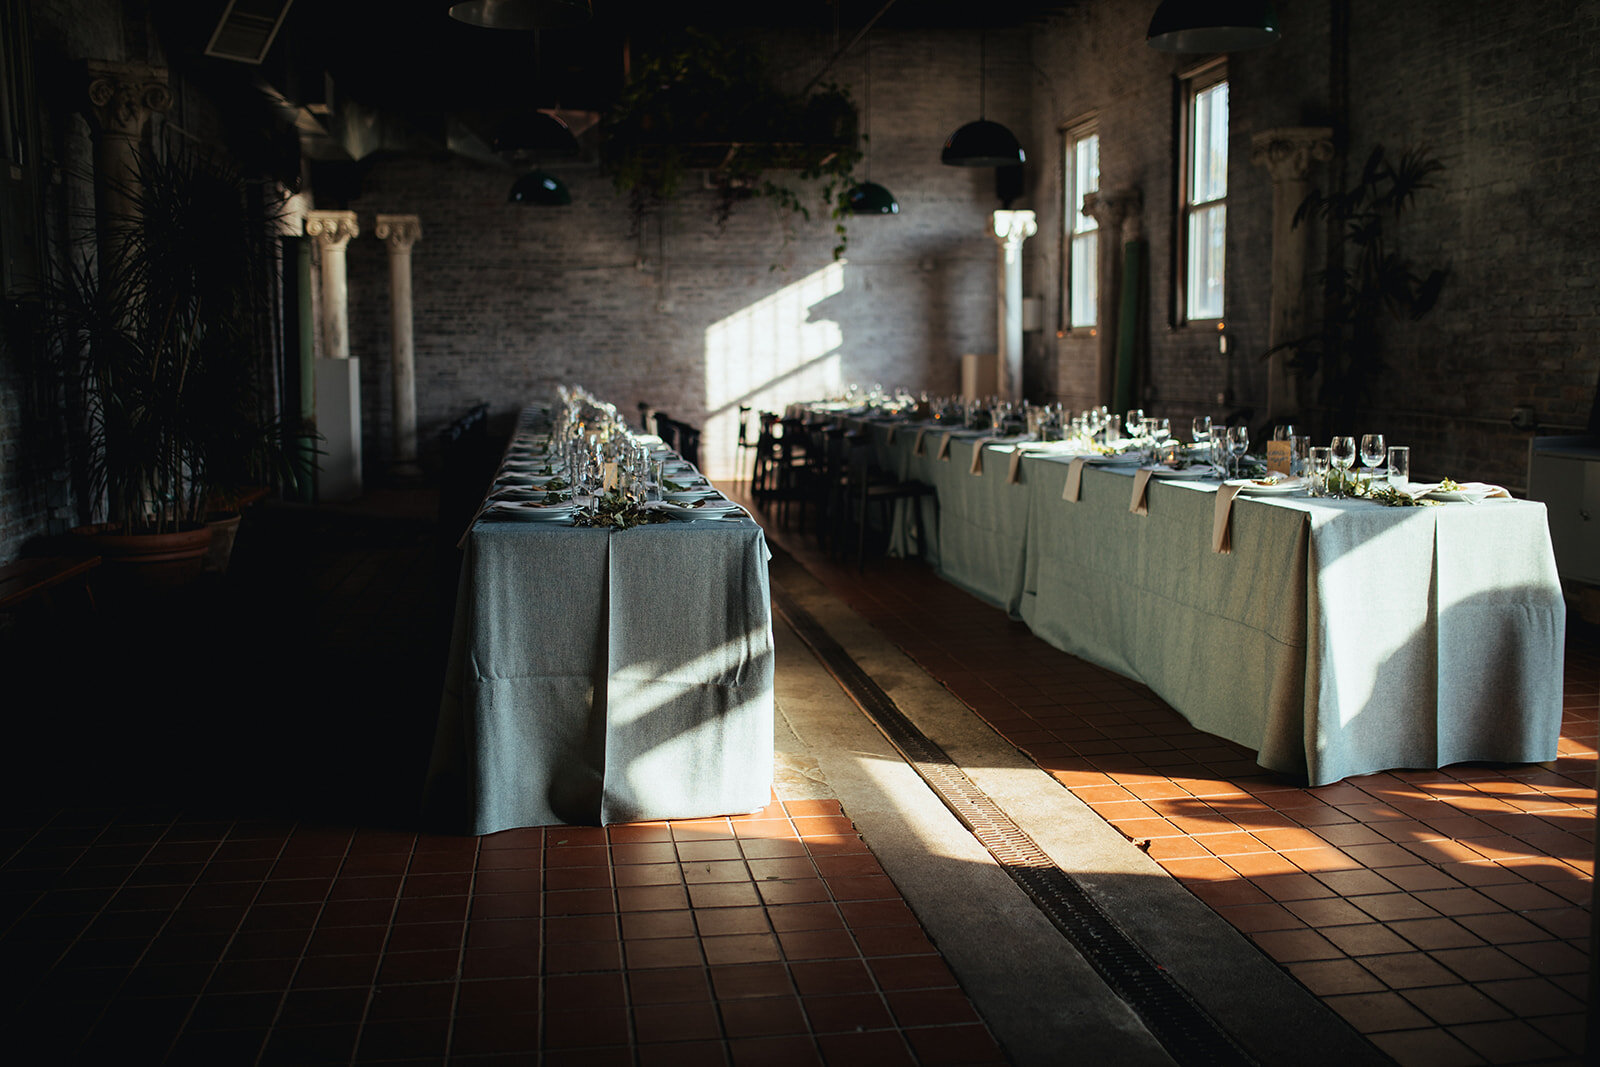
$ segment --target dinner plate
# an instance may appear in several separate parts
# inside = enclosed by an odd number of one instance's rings
[[[1135,452],[1108,455],[1100,454],[1093,455],[1088,458],[1088,463],[1105,466],[1130,466],[1139,465],[1143,457]]]
[[[554,522],[571,520],[577,510],[576,506],[570,503],[547,505],[531,501],[496,501],[490,503],[485,510],[486,514],[528,521],[543,521]]]
[[[1286,495],[1305,491],[1305,483],[1301,478],[1291,477],[1273,484],[1259,484],[1257,480],[1244,478],[1227,480],[1224,484],[1237,487],[1241,493],[1253,495]]]
[[[680,503],[687,503],[696,501],[721,499],[716,491],[709,488],[702,488],[683,491],[675,491],[663,490],[662,495],[665,500]]]
[[[1464,483],[1460,490],[1452,490],[1434,489],[1425,494],[1427,498],[1441,501],[1477,503],[1487,498],[1493,490],[1492,487],[1479,483]]]
[[[743,514],[743,509],[738,505],[728,500],[715,500],[707,501],[697,507],[678,503],[668,500],[664,500],[653,505],[671,517],[684,519],[705,518],[719,518],[736,514]]]
[[[1150,468],[1154,477],[1162,479],[1181,479],[1212,478],[1216,477],[1214,469],[1206,465],[1194,465],[1186,468],[1178,469],[1163,467]]]

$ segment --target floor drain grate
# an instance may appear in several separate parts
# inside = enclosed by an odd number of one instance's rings
[[[772,592],[777,609],[862,710],[959,819],[1114,990],[1129,1005],[1178,1063],[1188,1065],[1251,1065],[1255,1062],[1183,989],[1108,916],[1073,877],[1059,867],[1008,815],[961,770],[943,749],[919,730],[866,672],[789,593],[775,584]]]

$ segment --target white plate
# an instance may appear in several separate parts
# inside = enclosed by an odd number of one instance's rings
[[[1175,469],[1164,467],[1152,468],[1153,477],[1161,479],[1179,479],[1212,478],[1216,477],[1215,471],[1207,465],[1194,465],[1183,469]]]
[[[1253,479],[1230,479],[1223,484],[1238,487],[1241,493],[1255,495],[1285,495],[1305,491],[1305,482],[1299,478],[1291,477],[1270,485],[1259,484]]]
[[[714,490],[706,488],[683,491],[662,490],[662,495],[665,500],[677,503],[689,503],[701,500],[714,500],[719,499],[719,494]]]
[[[1106,466],[1130,466],[1140,464],[1143,458],[1138,452],[1131,452],[1110,455],[1096,454],[1089,457],[1087,461],[1091,464]]]
[[[1487,498],[1493,490],[1486,486],[1481,487],[1469,483],[1463,486],[1461,490],[1449,490],[1436,489],[1424,494],[1427,498],[1441,501],[1477,503]]]
[[[511,502],[507,501],[497,501],[489,504],[485,510],[486,514],[532,521],[570,521],[577,509],[572,503],[546,505],[530,501]]]
[[[708,501],[697,508],[665,500],[653,505],[671,517],[688,519],[699,518],[718,518],[730,515],[743,513],[743,509],[730,501],[722,500]]]

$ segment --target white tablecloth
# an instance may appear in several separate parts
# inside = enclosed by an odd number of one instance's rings
[[[1542,503],[1510,500],[1391,509],[1367,502],[1240,496],[1234,505],[1231,554],[1212,552],[1211,535],[1216,483],[1153,482],[1145,515],[1130,514],[1131,470],[1085,469],[1078,503],[1061,500],[1069,458],[1024,456],[1017,484],[1007,482],[1011,447],[985,447],[980,477],[970,473],[975,436],[955,437],[946,460],[937,459],[937,434],[926,434],[924,456],[913,454],[916,431],[901,424],[890,444],[886,424],[870,422],[883,462],[938,489],[923,522],[935,543],[924,547],[944,577],[1008,611],[1055,646],[1145,683],[1196,726],[1254,749],[1261,765],[1321,784],[1382,769],[1436,767],[1469,760],[1528,762],[1555,759],[1561,716],[1565,613]]]

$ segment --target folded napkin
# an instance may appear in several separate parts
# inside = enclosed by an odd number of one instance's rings
[[[1149,484],[1154,471],[1142,468],[1135,473],[1132,495],[1129,509],[1132,514],[1143,515],[1148,514],[1147,493]]]
[[[935,457],[942,460],[948,460],[950,444],[954,435],[953,432],[946,432],[943,436]]]
[[[1020,480],[1021,459],[1024,453],[1024,449],[1020,447],[1012,451],[1009,461],[1007,484],[1018,484]]]
[[[928,430],[925,426],[918,430],[914,443],[913,451],[914,455],[921,456],[925,455],[925,449],[924,440]]]
[[[1074,502],[1078,501],[1080,490],[1082,474],[1087,457],[1078,455],[1071,460],[1061,499]]]
[[[984,447],[996,439],[986,438],[979,438],[974,443],[970,473],[981,477],[983,468],[982,455]]]
[[[1212,537],[1214,553],[1231,553],[1231,512],[1234,500],[1240,490],[1240,486],[1223,485],[1219,488],[1214,507],[1214,516]]]
[[[887,429],[887,443],[892,446],[895,441],[897,432],[896,425],[890,424]]]

